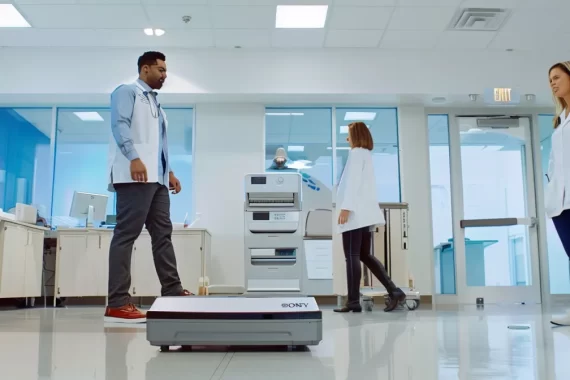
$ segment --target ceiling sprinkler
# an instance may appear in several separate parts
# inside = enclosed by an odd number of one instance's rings
[[[184,16],[182,17],[182,21],[186,24],[188,24],[191,20],[191,16],[185,15],[187,16]]]

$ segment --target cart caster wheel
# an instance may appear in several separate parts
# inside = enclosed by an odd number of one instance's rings
[[[407,308],[411,311],[415,310],[419,307],[420,303],[420,301],[418,300],[407,300],[406,303]]]
[[[385,306],[388,306],[390,304],[391,300],[389,296],[386,296],[385,299]]]
[[[160,346],[160,351],[163,352],[169,352],[170,350],[170,346]]]

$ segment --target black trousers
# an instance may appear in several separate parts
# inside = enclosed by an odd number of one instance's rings
[[[553,222],[557,231],[562,244],[565,251],[570,259],[570,210],[564,210],[561,215],[553,218]]]
[[[168,187],[156,183],[131,183],[115,185],[117,200],[117,221],[110,247],[109,256],[108,307],[121,307],[131,302],[129,291],[131,284],[131,261],[134,242],[136,241],[145,225],[151,237],[153,257],[155,266],[161,285],[161,295],[166,296],[173,296],[180,295],[183,290],[177,269],[176,260],[171,238],[173,228],[170,217],[170,201]]]
[[[360,305],[360,285],[362,273],[361,262],[367,267],[382,284],[391,295],[397,288],[388,275],[385,268],[382,264],[371,252],[371,245],[372,233],[369,226],[345,232],[342,235],[344,252],[346,260],[348,297],[347,307]]]

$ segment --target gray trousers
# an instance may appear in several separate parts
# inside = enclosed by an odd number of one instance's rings
[[[110,247],[109,260],[108,307],[118,308],[131,303],[129,291],[131,284],[131,261],[134,242],[137,240],[145,224],[151,238],[154,263],[161,285],[161,295],[166,296],[180,296],[183,290],[177,269],[176,260],[171,238],[172,232],[172,225],[170,217],[170,201],[168,187],[156,183],[131,183],[114,185],[116,191],[117,201],[116,207],[117,221]]]

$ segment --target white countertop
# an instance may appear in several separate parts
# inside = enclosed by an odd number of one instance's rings
[[[45,227],[35,225],[35,224],[26,223],[19,221],[7,218],[0,216],[0,222],[4,222],[11,223],[17,225],[23,226],[29,228],[45,231],[49,231],[49,229]]]

